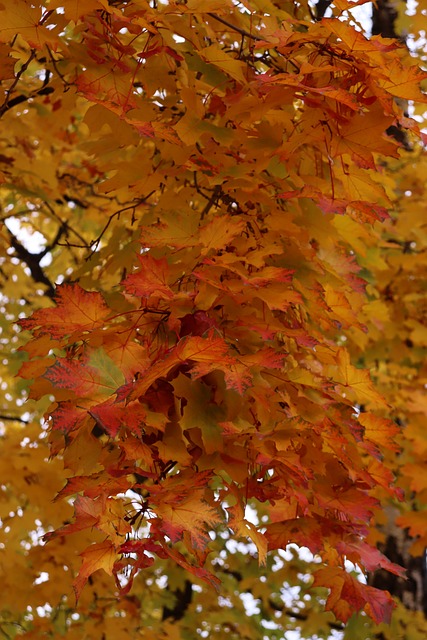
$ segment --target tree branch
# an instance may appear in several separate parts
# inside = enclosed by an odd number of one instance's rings
[[[29,424],[29,421],[25,420],[24,419],[20,417],[7,415],[3,414],[0,414],[0,421],[17,421],[23,424]]]
[[[394,3],[387,0],[380,0],[377,2],[373,3],[372,20],[372,35],[380,35],[383,37],[400,39],[395,29],[395,23],[398,16],[398,12]]]
[[[40,264],[41,259],[45,255],[44,251],[36,254],[31,253],[21,244],[13,233],[8,229],[11,245],[15,251],[18,258],[26,264],[29,269],[34,282],[39,282],[43,284],[47,287],[46,295],[52,299],[53,299],[55,290],[54,286],[44,272]]]
[[[216,185],[209,200],[201,213],[200,220],[203,220],[210,210],[215,203],[221,191],[221,189],[220,185]]]
[[[0,108],[0,119],[3,114],[15,106],[32,98],[38,95],[48,95],[54,91],[53,87],[47,86],[50,78],[50,73],[47,69],[43,82],[42,87],[36,91],[27,95],[19,95],[12,99],[9,98],[16,87],[24,72],[27,70],[30,63],[35,57],[35,51],[33,50],[27,60],[16,75],[12,84],[6,92],[6,96],[4,101]]]
[[[90,242],[90,248],[96,250],[98,247],[100,241],[105,233],[109,227],[112,221],[116,217],[120,217],[121,214],[127,211],[131,210],[133,218],[132,223],[135,221],[134,217],[136,208],[142,204],[143,204],[154,194],[155,190],[152,190],[148,195],[141,198],[136,201],[132,204],[122,208],[110,215],[102,230],[96,239]]]
[[[323,18],[327,10],[331,4],[333,0],[318,0],[318,1],[315,7],[315,18],[318,22],[319,21]]]
[[[175,606],[171,609],[165,605],[163,609],[162,622],[171,617],[175,622],[183,618],[187,609],[191,603],[193,591],[192,584],[189,580],[185,580],[184,587],[183,589],[178,588],[172,592],[176,599]]]
[[[214,13],[209,12],[206,14],[214,19],[228,27],[232,30],[236,32],[253,40],[260,41],[264,41],[265,39],[259,36],[253,34],[237,26],[214,14]]]
[[[36,53],[34,49],[31,52],[29,57],[25,63],[24,63],[19,71],[16,75],[14,80],[9,88],[6,92],[5,99],[3,103],[0,107],[0,117],[10,108],[9,103],[9,99],[12,93],[16,87],[21,77],[28,67],[31,62],[35,57]]]
[[[85,239],[81,234],[72,227],[70,225],[67,220],[62,220],[58,215],[50,204],[46,201],[44,201],[44,204],[50,213],[61,225],[64,229],[65,232],[69,232],[74,234],[80,241],[83,245],[79,245],[79,248],[84,248],[89,249],[90,247],[89,243]],[[60,237],[56,243],[59,246],[75,246],[68,243],[69,242],[63,243],[59,243]]]

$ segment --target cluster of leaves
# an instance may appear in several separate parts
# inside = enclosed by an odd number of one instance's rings
[[[31,253],[7,225],[1,238],[6,252],[29,277],[20,300],[32,301],[34,281],[51,297],[58,281],[53,308],[48,301],[20,324],[28,341],[17,353],[20,379],[32,381],[28,406],[47,415],[52,461],[40,472],[47,454],[36,425],[22,447],[22,430],[8,432],[18,483],[4,487],[5,506],[15,516],[27,504],[28,521],[21,516],[2,529],[19,541],[30,584],[46,572],[51,579],[40,583],[34,601],[52,603],[52,577],[69,573],[83,617],[71,624],[72,605],[57,592],[55,626],[42,618],[35,633],[63,632],[97,634],[143,630],[144,638],[174,635],[168,620],[184,619],[185,633],[222,637],[225,628],[236,637],[261,637],[244,619],[236,590],[248,592],[261,603],[260,618],[286,618],[281,588],[291,578],[305,592],[301,559],[296,557],[274,572],[271,568],[291,542],[312,552],[313,586],[327,587],[326,608],[344,622],[361,609],[377,623],[391,619],[392,599],[346,571],[346,559],[368,572],[381,568],[401,576],[403,571],[376,550],[375,519],[379,506],[402,497],[393,473],[423,501],[422,447],[418,447],[424,406],[422,364],[426,341],[422,318],[425,228],[418,210],[425,157],[419,151],[408,162],[394,139],[384,133],[390,126],[404,131],[415,147],[422,134],[397,103],[402,100],[427,102],[418,85],[425,76],[403,46],[378,36],[369,39],[337,17],[314,22],[306,5],[265,0],[156,3],[54,0],[39,5],[17,0],[0,6],[0,44],[8,63],[0,71],[6,97],[0,111],[9,134],[1,140],[1,199],[6,213],[46,239],[40,253]],[[309,595],[300,616],[293,610],[291,624],[308,633],[328,633],[332,620]],[[5,295],[14,301],[16,263],[2,264]],[[403,515],[401,524],[424,536],[424,513]],[[408,426],[402,438],[405,453],[396,466],[398,428],[392,415]],[[51,528],[46,547],[32,545],[30,531]],[[46,510],[37,509],[42,491],[65,499]],[[251,541],[250,554],[231,553],[233,540]],[[229,601],[209,602],[212,585]],[[349,4],[340,0],[333,11],[345,18]],[[248,516],[248,505],[257,510],[257,525]],[[160,588],[162,574],[168,576],[169,591]],[[4,608],[14,610],[13,588]],[[115,585],[97,569],[115,576]],[[187,608],[194,616],[185,628]]]

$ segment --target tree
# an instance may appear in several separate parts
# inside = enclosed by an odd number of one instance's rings
[[[8,637],[163,638],[282,638],[285,631],[298,629],[302,637],[328,637],[334,630],[349,638],[425,637],[421,556],[426,548],[424,445],[426,335],[425,322],[425,158],[420,127],[424,105],[422,59],[391,38],[363,36],[343,0],[333,3],[333,17],[324,18],[328,2],[316,8],[294,2],[210,0],[180,2],[52,0],[41,4],[9,0],[0,5],[1,82],[3,87],[1,168],[3,317],[2,324],[4,405],[1,568],[4,587],[1,630]],[[422,27],[422,4],[413,21],[415,35]],[[414,118],[403,110],[409,100]],[[404,583],[404,563],[411,579]]]

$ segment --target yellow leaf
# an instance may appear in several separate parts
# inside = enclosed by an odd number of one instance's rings
[[[244,73],[246,69],[246,65],[242,62],[233,57],[233,55],[226,52],[216,43],[206,48],[199,50],[199,55],[207,62],[216,66],[240,83],[246,84],[246,78]]]
[[[353,392],[355,399],[361,404],[369,403],[370,404],[382,406],[386,405],[384,398],[376,390],[370,377],[369,371],[362,369],[358,369],[351,364],[349,354],[346,349],[342,348],[337,352],[338,368],[338,374],[335,379],[344,387],[346,392]]]

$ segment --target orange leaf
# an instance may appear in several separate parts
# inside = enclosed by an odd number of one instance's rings
[[[135,399],[145,394],[148,389],[158,378],[167,376],[170,371],[177,365],[187,362],[192,363],[195,377],[200,377],[210,372],[228,365],[233,362],[233,358],[227,355],[228,347],[227,343],[220,337],[215,337],[211,332],[207,337],[189,336],[181,339],[176,346],[171,349],[165,358],[156,362],[141,375],[141,379],[136,382],[131,389],[126,388],[125,393],[129,392],[128,399]]]
[[[427,510],[421,511],[411,511],[402,515],[397,518],[396,522],[400,527],[409,529],[410,536],[414,537],[419,536],[425,536],[427,529]]]
[[[223,216],[216,218],[200,229],[200,240],[204,248],[201,255],[204,255],[211,250],[216,250],[221,249],[228,245],[236,236],[242,232],[246,225],[245,221],[226,216]]]
[[[210,538],[206,530],[206,525],[213,526],[219,522],[218,512],[196,495],[190,495],[187,499],[175,504],[172,502],[159,502],[156,507],[156,512],[162,521],[154,523],[154,527],[161,530],[170,538],[172,542],[176,542],[181,539],[184,532],[188,532],[191,537],[191,542],[194,549],[200,551],[204,550],[209,542]]]
[[[89,577],[97,570],[102,569],[109,575],[113,575],[113,570],[114,564],[117,558],[117,553],[115,548],[111,541],[107,540],[101,543],[97,543],[93,544],[80,554],[83,558],[83,562],[78,575],[73,584],[76,600],[78,600],[83,589]]]
[[[53,338],[62,338],[75,332],[86,332],[102,326],[110,311],[100,293],[86,291],[76,284],[64,284],[57,287],[55,296],[56,308],[40,309],[34,312],[31,317],[20,321],[20,325],[24,329],[32,330],[37,335],[49,334]]]
[[[375,390],[368,371],[363,369],[358,369],[351,364],[349,354],[346,349],[342,348],[338,350],[338,375],[336,379],[345,387],[354,392],[355,398],[361,404],[370,403],[370,404],[383,406],[386,404],[384,398]]]
[[[148,298],[154,296],[163,299],[170,299],[175,295],[167,283],[169,271],[168,265],[165,259],[161,259],[157,260],[148,254],[144,254],[138,257],[140,265],[138,271],[128,276],[123,282],[124,288],[129,293],[144,298]]]
[[[408,100],[412,100],[423,103],[427,102],[427,95],[421,92],[420,87],[420,83],[427,78],[427,72],[421,70],[417,65],[407,66],[403,66],[401,62],[397,59],[393,59],[389,68],[386,79],[379,79],[379,85],[394,96]]]
[[[37,6],[23,0],[14,0],[6,4],[11,6],[0,5],[0,41],[6,42],[14,38],[19,34],[33,47],[39,49],[43,47],[45,43],[53,43],[57,38],[50,30],[46,28],[46,22],[42,20],[43,16],[43,10],[41,6]]]

